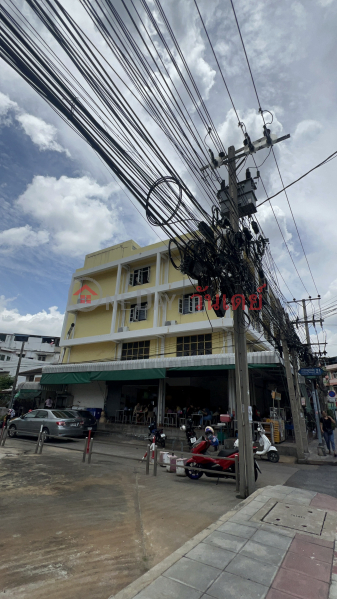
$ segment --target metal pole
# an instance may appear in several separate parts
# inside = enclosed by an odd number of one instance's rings
[[[83,453],[82,462],[85,463],[87,450],[88,437],[86,437],[84,447]]]
[[[318,404],[317,398],[316,391],[313,380],[311,380],[312,388],[312,394],[314,406],[317,435],[318,441],[318,447],[323,449],[324,445],[323,444],[320,425],[319,405]]]
[[[237,454],[235,457],[235,469],[236,479],[235,477],[236,483],[236,492],[238,493],[240,489],[240,480],[239,461],[239,457]]]
[[[35,449],[35,452],[33,453],[37,454],[38,452],[39,447],[41,440],[42,431],[43,429],[43,425],[41,425],[38,437],[37,442]]]
[[[145,472],[147,476],[149,473],[150,457],[150,445],[147,446],[146,464],[146,470]]]
[[[157,451],[157,446],[155,446],[154,455],[153,473],[154,476],[157,476],[157,455],[158,449]]]
[[[8,434],[8,428],[6,427],[3,434],[0,445],[4,446],[5,444],[6,439]]]
[[[23,351],[24,351],[25,341],[23,341],[21,347],[19,358],[18,362],[15,376],[12,389],[11,399],[10,403],[9,408],[13,407],[15,392],[20,369]]]
[[[244,321],[244,311],[241,305],[233,312],[234,330],[235,360],[236,392],[236,408],[238,428],[239,444],[241,460],[240,475],[240,497],[244,498],[252,494],[255,490],[254,462],[253,455],[251,430],[249,421],[248,406],[250,405],[249,384],[249,379],[247,357],[246,335]],[[230,213],[230,220],[234,232],[239,231],[239,223],[236,168],[235,153],[235,147],[231,145],[228,149],[229,183],[229,192],[232,202]],[[238,287],[235,292],[240,293],[242,290]]]
[[[94,439],[92,438],[91,437],[89,450],[88,457],[88,463],[91,463],[91,458],[92,454],[93,446]]]
[[[46,433],[44,432],[42,432],[41,440],[40,444],[40,448],[38,453],[41,454],[42,454],[43,447],[46,437]]]
[[[291,353],[292,357],[292,360],[294,375],[296,394],[297,392],[297,402],[299,414],[300,429],[300,433],[302,437],[303,443],[304,452],[309,454],[308,439],[303,409],[301,403],[301,394],[299,382],[298,371],[299,366],[298,365],[298,357],[295,351],[293,349]]]

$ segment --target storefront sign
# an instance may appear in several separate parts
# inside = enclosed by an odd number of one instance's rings
[[[313,368],[302,368],[298,371],[301,376],[307,377],[311,377],[311,378],[320,376],[324,374],[324,372],[321,368],[317,367]]]

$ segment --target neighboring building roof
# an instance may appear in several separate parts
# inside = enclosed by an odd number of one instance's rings
[[[26,371],[20,371],[20,376],[26,376],[38,374],[42,374],[42,367],[38,367],[40,368],[31,369]]]

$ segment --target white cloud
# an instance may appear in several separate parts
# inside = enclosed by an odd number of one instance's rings
[[[16,204],[26,214],[31,216],[50,232],[51,240],[51,247],[54,252],[71,256],[78,256],[95,251],[108,242],[114,243],[124,240],[128,236],[119,218],[119,208],[110,200],[110,196],[116,189],[113,183],[103,187],[89,177],[71,178],[63,176],[58,179],[52,177],[36,176],[26,190],[18,199]]]
[[[17,121],[19,121],[25,132],[38,147],[41,150],[50,150],[58,152],[65,152],[68,157],[70,157],[70,152],[55,141],[57,134],[57,129],[52,125],[47,123],[41,119],[30,114],[24,113],[16,116]]]
[[[316,120],[308,119],[309,120],[304,120],[299,123],[296,127],[293,137],[298,142],[301,138],[302,143],[308,141],[314,138],[321,132],[322,128],[322,124]]]
[[[0,92],[0,125],[10,125],[12,122],[11,113],[13,113],[14,118],[18,121],[27,135],[31,138],[32,142],[38,146],[41,151],[48,150],[64,153],[70,158],[70,152],[64,148],[56,141],[57,133],[57,129],[52,125],[35,116],[22,111],[17,103],[10,100],[8,96]]]
[[[35,232],[29,224],[25,226],[12,228],[0,232],[0,246],[12,248],[17,248],[21,246],[34,247],[47,243],[49,240],[49,235],[47,231],[43,230]]]
[[[323,7],[329,6],[331,4],[336,0],[318,0],[318,4],[322,6]]]
[[[48,311],[43,310],[34,314],[20,314],[17,308],[7,308],[8,305],[17,298],[6,298],[3,294],[0,297],[0,332],[7,333],[19,332],[23,334],[35,334],[60,336],[64,317],[64,314],[60,313],[57,306],[51,306]]]

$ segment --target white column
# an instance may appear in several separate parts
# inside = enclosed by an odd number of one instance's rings
[[[228,410],[231,415],[234,409],[235,411],[236,409],[236,403],[235,382],[235,371],[233,368],[232,370],[228,370]]]
[[[116,298],[119,293],[120,288],[121,274],[122,267],[121,264],[118,264],[117,273],[115,296],[113,307],[113,311],[111,325],[111,329],[110,334],[114,334],[115,332],[118,307],[118,303]]]
[[[156,269],[155,288],[156,290],[154,296],[154,307],[153,324],[153,328],[156,328],[158,326],[159,308],[159,297],[158,288],[160,284],[160,276],[161,260],[161,256],[159,252],[158,251],[156,258]]]

